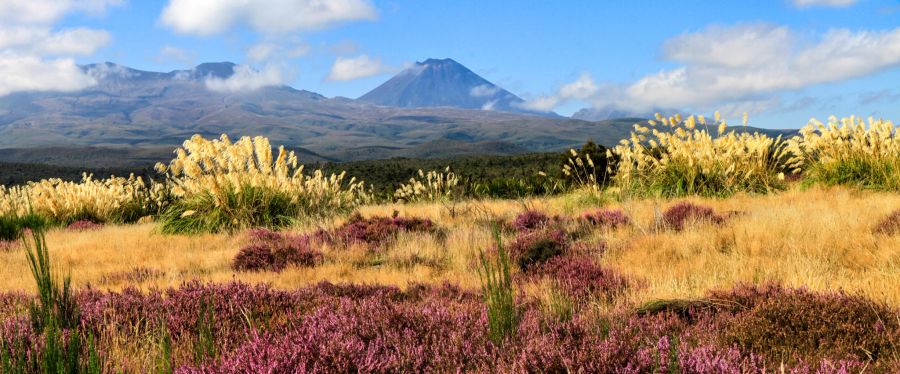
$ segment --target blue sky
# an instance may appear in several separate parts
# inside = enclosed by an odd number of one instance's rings
[[[636,112],[662,108],[691,112],[709,112],[718,108],[732,117],[749,110],[752,124],[765,127],[800,127],[812,116],[823,118],[831,114],[900,118],[900,0],[644,1],[405,1],[325,0],[320,8],[309,8],[310,0],[180,0],[162,1],[108,0],[33,0],[33,7],[16,0],[0,0],[0,67],[7,78],[0,78],[0,93],[34,89],[75,89],[90,82],[63,74],[62,62],[84,63],[110,61],[145,70],[169,71],[208,61],[232,61],[265,72],[256,85],[285,84],[330,96],[358,97],[410,63],[428,58],[452,57],[484,77],[526,99],[535,108],[570,114],[581,107],[622,107]],[[18,74],[41,72],[53,65],[54,83],[24,85],[13,79]],[[73,30],[82,31],[73,38],[55,38],[70,43],[47,52],[32,47]],[[15,44],[8,30],[44,30]]]

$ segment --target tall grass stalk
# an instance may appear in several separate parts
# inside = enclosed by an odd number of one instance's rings
[[[510,257],[508,251],[503,247],[499,229],[495,229],[495,236],[497,244],[497,259],[491,259],[481,250],[480,255],[480,263],[479,274],[481,279],[483,296],[487,311],[488,323],[488,333],[492,341],[498,345],[502,345],[505,339],[515,333],[518,323],[518,311],[515,304],[513,283],[511,276]]]
[[[426,202],[445,201],[452,200],[460,182],[460,178],[456,174],[452,172],[448,165],[443,172],[433,170],[426,173],[420,169],[416,177],[411,178],[408,183],[402,185],[395,191],[394,196],[398,201],[405,202]]]
[[[31,240],[23,238],[27,260],[37,288],[37,300],[31,303],[30,310],[31,323],[35,332],[42,334],[44,344],[37,348],[36,354],[38,362],[30,361],[40,367],[27,367],[29,351],[33,351],[36,347],[15,346],[2,348],[3,353],[0,357],[0,365],[6,373],[8,367],[18,367],[14,372],[77,373],[101,373],[100,359],[92,334],[84,335],[79,329],[79,310],[71,288],[71,279],[68,275],[60,281],[53,273],[48,249],[43,231],[39,229],[33,229]],[[10,355],[6,352],[11,348],[14,353]]]

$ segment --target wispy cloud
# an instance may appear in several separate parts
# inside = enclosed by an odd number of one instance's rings
[[[857,0],[790,0],[794,5],[801,8],[818,6],[831,7],[847,7],[853,5],[859,1]]]
[[[630,84],[606,86],[585,100],[597,107],[612,105],[636,111],[659,107],[701,110],[737,106],[759,111],[778,107],[773,96],[783,91],[797,90],[819,84],[837,82],[872,74],[900,65],[900,28],[882,31],[834,29],[814,38],[807,38],[787,27],[760,23],[729,26],[712,26],[700,31],[681,35],[671,39],[662,46],[664,58],[681,66],[645,76]],[[561,101],[548,100],[536,103],[551,107]]]
[[[377,11],[369,0],[298,0],[294,1],[274,0],[170,0],[161,16],[161,23],[180,33],[207,36],[222,33],[238,26],[245,25],[258,32],[269,34],[282,34],[302,30],[313,30],[325,28],[341,22],[363,20],[372,20],[377,18]]]
[[[327,79],[333,81],[343,81],[363,78],[390,72],[396,69],[383,65],[379,59],[370,57],[366,55],[359,55],[361,56],[351,58],[345,57],[338,57],[333,64]]]
[[[583,74],[575,81],[561,86],[555,94],[539,97],[524,104],[525,108],[537,111],[543,111],[547,112],[551,111],[556,107],[572,100],[587,100],[597,95],[600,89],[589,74]]]
[[[223,93],[234,93],[254,91],[264,87],[282,85],[285,79],[283,72],[277,67],[273,65],[269,65],[260,70],[256,70],[246,65],[238,65],[234,67],[234,73],[229,77],[224,79],[215,77],[210,77],[205,80],[205,86],[211,91]]]
[[[474,97],[490,97],[496,94],[500,90],[498,87],[485,84],[486,85],[481,85],[473,87],[470,91],[470,95]]]

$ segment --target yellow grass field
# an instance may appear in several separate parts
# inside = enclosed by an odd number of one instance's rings
[[[246,240],[243,235],[163,235],[154,223],[105,227],[98,231],[72,232],[59,229],[48,233],[50,253],[60,271],[70,271],[76,288],[91,284],[94,288],[118,290],[130,284],[143,288],[176,286],[188,280],[265,282],[286,289],[321,281],[390,284],[404,287],[411,282],[452,282],[472,289],[480,286],[474,264],[480,251],[495,244],[489,220],[510,219],[527,208],[573,217],[600,208],[622,208],[633,220],[634,226],[610,232],[594,231],[590,240],[607,242],[607,252],[600,257],[603,264],[642,282],[625,300],[638,304],[655,299],[700,297],[709,289],[728,288],[736,283],[776,281],[786,285],[821,290],[846,290],[900,307],[900,238],[874,234],[871,228],[892,211],[900,207],[900,195],[841,188],[797,188],[771,195],[739,195],[724,199],[688,198],[731,216],[723,226],[695,225],[681,232],[656,229],[658,216],[662,210],[682,199],[668,200],[641,199],[600,203],[577,193],[547,199],[474,201],[446,204],[377,205],[361,207],[361,214],[390,216],[396,209],[402,216],[428,217],[448,233],[444,240],[421,234],[403,235],[382,254],[374,258],[362,248],[325,248],[325,264],[311,268],[289,268],[282,272],[235,272],[230,267],[232,259]],[[19,290],[33,292],[33,283],[23,250],[0,251],[0,291]],[[121,277],[136,268],[155,270],[153,275],[134,283]],[[315,226],[295,228],[299,231],[315,230]]]

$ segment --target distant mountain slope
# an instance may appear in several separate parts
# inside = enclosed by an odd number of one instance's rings
[[[630,133],[631,125],[641,119],[617,119],[594,122],[560,117],[538,116],[504,111],[441,107],[403,108],[383,106],[345,98],[327,98],[316,93],[283,86],[267,87],[245,92],[221,92],[207,88],[208,78],[227,79],[235,73],[235,64],[224,62],[201,64],[192,69],[163,72],[142,71],[110,63],[86,65],[82,68],[97,79],[98,85],[81,91],[66,93],[18,93],[0,97],[0,162],[42,162],[80,166],[102,161],[105,166],[124,166],[170,158],[172,149],[194,134],[216,137],[225,132],[232,137],[264,135],[275,144],[301,149],[310,160],[329,160],[368,159],[384,157],[448,157],[475,153],[498,154],[556,151],[583,144],[588,138],[605,145],[613,145]],[[507,98],[511,106],[516,100],[497,90],[495,98]]]
[[[245,135],[266,135],[275,143],[307,149],[326,158],[343,153],[349,148],[372,147],[407,148],[439,139],[449,139],[470,142],[505,142],[532,151],[556,150],[579,144],[588,138],[615,143],[627,127],[555,117],[546,117],[504,112],[445,107],[407,108],[386,107],[344,98],[330,99],[318,94],[285,86],[267,87],[247,92],[212,92],[205,83],[210,77],[225,79],[233,75],[235,64],[224,62],[202,64],[192,69],[167,72],[148,72],[110,63],[86,65],[82,68],[97,79],[98,85],[81,91],[66,93],[18,93],[0,97],[0,148],[22,148],[57,146],[146,147],[178,145],[194,133],[212,137],[226,132],[233,137]],[[510,97],[498,91],[496,98]]]
[[[404,70],[386,82],[360,97],[360,101],[386,106],[409,108],[436,107],[448,107],[528,113],[535,114],[523,108],[524,100],[487,80],[452,59],[428,59]]]

